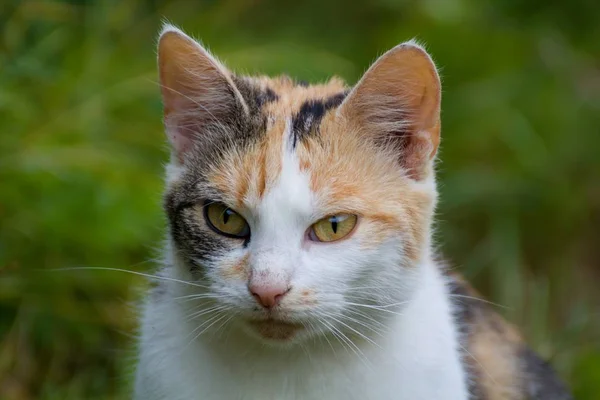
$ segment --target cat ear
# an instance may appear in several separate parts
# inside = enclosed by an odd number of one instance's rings
[[[185,154],[194,146],[195,142],[208,134],[221,133],[227,128],[227,124],[242,113],[248,114],[248,109],[228,70],[197,42],[175,27],[166,25],[160,35],[158,45],[158,62],[160,82],[164,109],[164,119],[167,136],[173,148],[177,161],[183,162]]]
[[[440,116],[441,84],[436,68],[431,58],[422,47],[411,41],[397,46],[380,57],[368,70],[347,97],[340,108],[340,112],[349,120],[357,124],[360,130],[375,136],[378,141],[395,146],[400,161],[410,177],[417,180],[425,178],[431,170],[431,162],[436,153],[440,139]]]

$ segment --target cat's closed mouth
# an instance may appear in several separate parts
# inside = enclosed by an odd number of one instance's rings
[[[274,340],[288,340],[292,338],[298,330],[305,328],[302,324],[286,322],[281,320],[270,318],[263,320],[253,320],[249,321],[250,326],[261,336],[264,338]]]

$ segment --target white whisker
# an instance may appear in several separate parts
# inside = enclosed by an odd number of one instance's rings
[[[381,337],[384,337],[383,332],[380,330],[368,324],[350,316],[343,314],[339,314],[338,316],[346,319],[351,322],[358,324],[372,331]]]
[[[329,319],[330,318],[349,329],[353,332],[377,347],[381,349],[381,346],[370,338],[356,329],[353,328],[349,325],[338,319],[334,316],[333,315],[329,315]]]
[[[498,384],[494,378],[484,366],[480,363],[478,359],[463,346],[461,345],[463,344],[458,343],[461,348],[471,357],[472,357],[475,362],[479,365],[486,374],[492,381],[495,385],[499,385]]]
[[[509,307],[496,303],[483,299],[476,297],[464,295],[454,294],[450,294],[449,297],[463,298],[467,299],[476,300],[481,302],[499,307],[506,309],[510,309]]]
[[[381,328],[386,329],[387,325],[364,313],[360,311],[350,308],[346,310],[344,310],[352,314],[354,314],[366,319],[380,326]]]
[[[228,318],[216,328],[214,333],[215,335],[220,334],[220,332],[223,328],[223,331],[228,322],[229,322],[238,314],[236,313],[232,313],[229,318]]]
[[[384,306],[367,305],[365,304],[356,303],[344,301],[344,304],[347,305],[366,308],[372,309],[397,315],[401,315],[403,314],[390,310],[387,309],[387,308],[401,305],[406,303],[407,302],[403,302]]]
[[[69,268],[59,268],[55,269],[45,270],[43,271],[59,271],[82,270],[97,270],[114,271],[123,272],[148,278],[173,282],[184,284],[186,285],[204,288],[209,288],[206,286],[187,281],[180,280],[178,279],[149,274],[140,272],[117,268],[105,267],[71,267]]]
[[[204,309],[197,312],[191,313],[190,315],[186,316],[186,321],[190,321],[204,315],[208,314],[212,312],[216,312],[228,309],[230,307],[226,305],[219,305],[221,306],[216,306],[208,309]]]
[[[326,325],[329,329],[340,341],[340,344],[342,341],[347,344],[349,349],[353,351],[356,356],[360,359],[367,368],[370,368],[370,363],[368,359],[359,347],[345,334],[333,324],[326,319],[331,318],[330,314],[323,313],[319,313],[324,319],[320,321]]]
[[[198,294],[193,294],[175,297],[174,296],[173,300],[180,300],[187,299],[183,302],[191,301],[199,299],[219,299],[227,297],[225,296],[218,296],[213,294],[207,293],[202,293]]]
[[[201,331],[196,334],[193,338],[185,347],[186,348],[218,321],[222,320],[224,318],[228,316],[224,311],[218,312],[217,310],[216,314],[205,321],[193,330],[188,336],[188,337],[192,335],[196,332],[201,329]],[[205,326],[206,326],[203,330],[202,328]]]

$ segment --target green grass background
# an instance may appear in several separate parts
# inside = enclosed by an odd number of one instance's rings
[[[314,82],[336,74],[353,83],[381,52],[413,36],[425,42],[439,64],[444,81],[442,161],[439,166],[441,198],[437,236],[439,246],[451,264],[463,272],[488,299],[507,307],[497,309],[520,327],[533,347],[552,362],[580,399],[597,399],[600,392],[600,30],[600,3],[593,1],[492,0],[352,1],[164,1],[154,0],[56,1],[0,1],[0,399],[128,399],[136,329],[135,303],[146,283],[141,278],[120,272],[46,270],[87,266],[124,268],[150,272],[165,228],[160,206],[162,168],[167,158],[155,64],[155,42],[162,18],[167,18],[201,39],[237,72],[285,73]]]

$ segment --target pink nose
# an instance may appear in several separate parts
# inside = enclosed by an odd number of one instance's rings
[[[290,288],[286,286],[282,285],[267,285],[250,283],[248,287],[250,292],[255,298],[259,304],[268,309],[269,309],[277,305],[284,296],[289,292]]]

